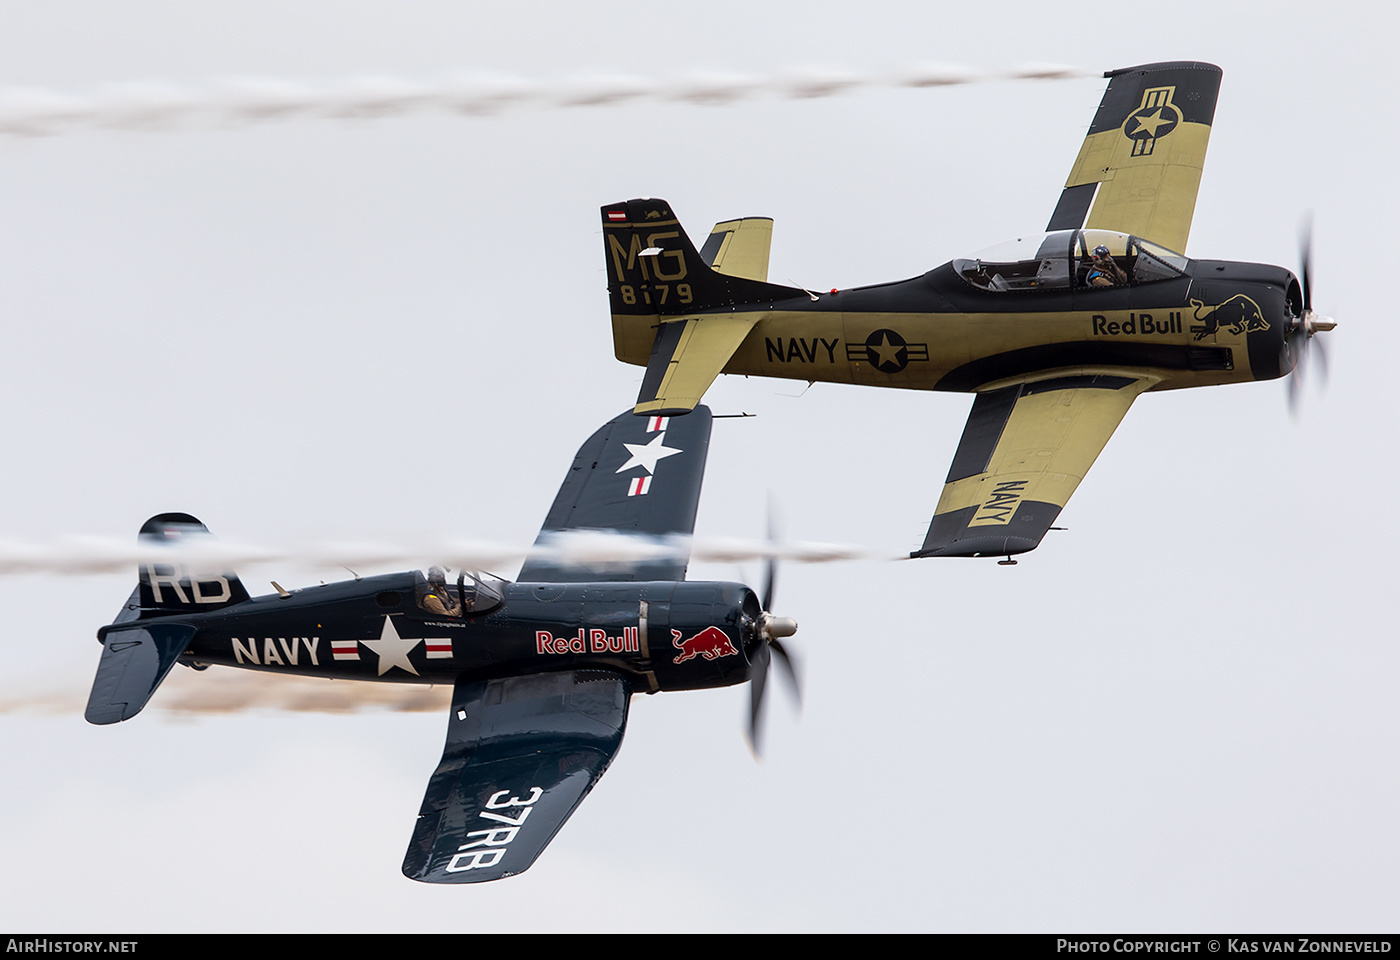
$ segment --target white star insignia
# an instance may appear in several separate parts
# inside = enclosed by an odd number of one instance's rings
[[[659,460],[684,452],[679,448],[666,447],[663,442],[665,435],[662,431],[646,445],[640,444],[623,443],[630,455],[630,459],[614,472],[620,473],[628,470],[636,466],[641,466],[650,474],[654,474],[656,466]]]
[[[408,660],[408,654],[422,641],[418,639],[404,639],[399,637],[391,617],[386,615],[380,638],[376,640],[365,640],[359,641],[376,653],[379,658],[378,676],[382,676],[390,669],[397,666],[416,676],[418,672]]]

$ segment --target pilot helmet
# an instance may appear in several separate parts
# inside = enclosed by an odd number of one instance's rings
[[[1103,258],[1109,256],[1109,250],[1107,246],[1102,243],[1094,248],[1093,255],[1097,258]]]

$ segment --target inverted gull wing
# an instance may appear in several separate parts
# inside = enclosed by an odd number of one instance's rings
[[[570,554],[587,546],[575,540],[561,539],[560,535],[596,531],[652,537],[688,536],[693,532],[712,426],[712,414],[703,404],[684,417],[636,417],[629,410],[605,424],[582,445],[550,509],[534,547],[522,567],[518,580],[534,582],[683,580],[689,557],[674,552],[652,559],[621,559],[605,562],[600,557]]]
[[[1006,386],[977,395],[923,546],[911,556],[976,556],[1011,555],[1036,548],[1136,398],[1156,381],[1133,376],[1077,375]]]
[[[402,870],[410,879],[434,883],[469,883],[500,879],[528,869],[608,767],[622,742],[631,690],[620,676],[600,671],[579,671],[522,676],[486,682],[459,682],[454,689],[446,743],[442,758],[429,783]]]
[[[758,316],[751,314],[747,316],[715,315],[660,323],[634,410],[636,414],[683,415],[696,405],[758,321]]]
[[[1109,83],[1047,229],[1051,231],[1084,227],[1134,234],[1179,252],[1185,252],[1221,78],[1221,68],[1207,63],[1170,61],[1107,72]]]
[[[701,258],[717,272],[759,281],[767,281],[773,224],[772,218],[742,218],[716,224],[700,251]]]

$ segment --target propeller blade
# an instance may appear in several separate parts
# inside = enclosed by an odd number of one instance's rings
[[[747,737],[751,751],[756,759],[761,759],[761,748],[764,700],[769,669],[775,654],[782,673],[791,687],[800,709],[802,700],[800,679],[795,662],[777,638],[795,635],[797,622],[790,618],[774,616],[771,612],[775,595],[777,563],[777,550],[767,556],[761,603],[761,612],[756,624],[759,636],[757,647],[753,655],[750,682],[750,709]],[[767,536],[770,547],[777,546],[777,526],[773,498],[770,491],[768,506]]]
[[[766,685],[766,680],[770,659],[767,644],[760,644],[754,659],[754,669],[750,683],[751,700],[749,721],[746,733],[750,748],[756,759],[761,757],[761,739],[762,711]]]
[[[786,676],[795,699],[800,710],[802,703],[802,687],[796,661],[785,649],[779,641],[775,640],[770,643],[771,649],[780,667],[780,673]]]
[[[1311,291],[1311,282],[1312,236],[1313,231],[1312,216],[1309,212],[1300,228],[1300,258],[1304,316],[1310,313],[1312,308]]]
[[[1315,314],[1312,305],[1312,279],[1313,219],[1311,212],[1303,218],[1299,232],[1300,258],[1300,278],[1303,302],[1300,315],[1292,319],[1284,333],[1284,348],[1291,363],[1292,371],[1287,384],[1287,400],[1290,413],[1296,418],[1307,378],[1312,375],[1308,368],[1315,361],[1320,384],[1325,385],[1330,371],[1324,339],[1315,341],[1317,333],[1325,333],[1335,328],[1336,324],[1331,318]]]
[[[765,566],[765,583],[761,601],[761,610],[766,611],[771,611],[774,600],[776,577],[776,556],[770,556]],[[770,490],[768,497],[766,528],[767,539],[770,544],[776,544],[776,531],[775,508],[773,495]]]

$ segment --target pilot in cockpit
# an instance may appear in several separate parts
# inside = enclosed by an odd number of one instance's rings
[[[426,591],[422,598],[421,605],[423,609],[431,613],[446,616],[456,617],[461,615],[461,605],[446,581],[446,571],[439,567],[433,566],[428,569]]]
[[[1106,245],[1100,244],[1093,251],[1085,281],[1088,286],[1097,287],[1109,287],[1126,285],[1128,281],[1125,271],[1114,262]]]

